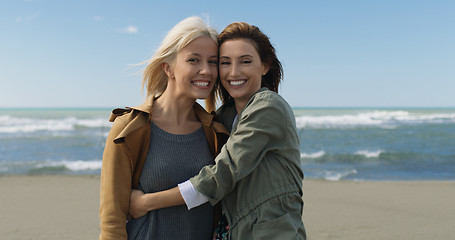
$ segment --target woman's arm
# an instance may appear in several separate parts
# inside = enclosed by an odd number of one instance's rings
[[[184,200],[180,192],[178,187],[176,187],[171,189],[158,192],[145,194],[140,190],[133,189],[131,192],[130,198],[129,215],[134,218],[140,217],[144,215],[148,212],[154,210],[169,207],[181,205],[185,204]]]
[[[128,213],[130,190],[131,192],[131,165],[127,152],[122,142],[117,144],[113,142],[114,139],[122,129],[118,127],[120,121],[116,121],[112,127],[107,139],[103,157],[101,173],[100,200],[100,229],[101,231],[99,239],[101,240],[116,239],[127,239],[126,224]]]
[[[255,94],[241,113],[240,112],[237,128],[234,128],[228,140],[215,160],[216,164],[212,166],[207,166],[203,168],[198,175],[190,179],[191,182],[197,191],[206,196],[213,205],[215,204],[234,189],[237,182],[241,180],[253,172],[261,162],[268,152],[275,151],[283,148],[283,142],[288,124],[290,123],[284,100],[275,93],[269,91],[266,91]]]
[[[160,192],[144,194],[143,192],[139,190],[133,189],[131,193],[130,200],[129,215],[133,218],[137,218],[141,217],[150,211],[163,208],[181,205],[186,204],[189,209],[196,207],[204,203],[208,202],[208,199],[194,188],[189,180],[185,182],[178,185],[178,187]]]
[[[251,102],[251,106],[245,109],[243,113],[236,131],[232,133],[227,142],[215,160],[216,164],[211,166],[205,166],[198,175],[190,179],[192,185],[196,191],[203,195],[214,205],[235,187],[236,182],[240,180],[252,172],[260,162],[267,151],[276,146],[266,146],[272,144],[270,139],[278,139],[283,136],[283,127],[286,123],[285,116],[282,105],[270,102],[275,100],[265,97]],[[185,204],[185,201],[179,188],[175,188],[161,192],[146,194],[136,192],[131,195],[130,214],[134,218],[142,216],[149,211],[167,207]]]

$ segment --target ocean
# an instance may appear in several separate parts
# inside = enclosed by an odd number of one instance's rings
[[[401,180],[455,180],[455,109],[443,108],[439,109],[397,108],[296,108],[294,110],[300,141],[301,163],[306,179],[324,179],[333,181],[350,180],[396,181]],[[112,125],[108,121],[111,109],[0,109],[0,175],[33,174],[100,174],[102,155],[107,135]]]

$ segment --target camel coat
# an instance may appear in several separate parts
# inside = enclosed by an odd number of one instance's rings
[[[100,224],[101,232],[99,240],[118,239],[127,239],[126,224],[128,216],[129,201],[131,188],[136,190],[149,148],[151,131],[151,116],[153,101],[150,97],[145,103],[139,106],[131,108],[113,110],[109,120],[114,122],[107,139],[102,162],[100,197]],[[215,157],[228,137],[228,133],[225,129],[222,124],[214,121],[213,115],[209,114],[196,102],[193,108],[203,127],[211,151]]]

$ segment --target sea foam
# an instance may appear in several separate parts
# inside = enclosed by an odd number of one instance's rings
[[[323,151],[317,151],[319,152],[309,153],[301,153],[301,158],[319,158],[325,155],[325,152]]]
[[[368,127],[374,127],[393,128],[402,125],[441,123],[455,123],[455,113],[447,113],[421,114],[413,112],[413,113],[406,111],[370,111],[366,112],[353,114],[334,115],[308,116],[305,115],[296,117],[296,123],[298,128],[345,128]]]
[[[0,133],[11,133],[26,132],[49,131],[70,131],[74,130],[78,127],[94,128],[103,127],[110,127],[112,123],[110,123],[104,119],[99,118],[91,119],[79,119],[74,117],[70,117],[59,119],[49,119],[29,118],[13,117],[6,115],[2,115],[4,116],[0,116]]]
[[[357,170],[355,169],[350,169],[352,170],[340,171],[328,171],[326,170],[322,172],[322,178],[329,181],[339,181],[344,178],[348,176],[357,174]]]
[[[37,168],[50,167],[64,167],[69,170],[72,171],[94,170],[101,169],[102,161],[100,160],[85,161],[81,160],[73,161],[64,160],[62,161],[53,161],[38,165]]]
[[[375,158],[379,157],[380,154],[384,152],[383,150],[371,151],[365,150],[362,150],[355,152],[355,155],[361,155],[367,158]]]

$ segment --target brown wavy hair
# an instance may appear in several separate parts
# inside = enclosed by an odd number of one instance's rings
[[[271,90],[278,93],[278,87],[283,77],[283,69],[281,64],[276,55],[276,50],[270,42],[269,37],[262,32],[258,27],[244,22],[235,22],[228,25],[220,34],[218,40],[218,46],[221,46],[225,42],[230,40],[245,39],[250,41],[257,51],[260,57],[262,63],[266,65],[269,69],[267,73],[262,78],[261,83],[261,87],[266,87]],[[220,99],[223,104],[233,99],[219,81],[216,87]]]

